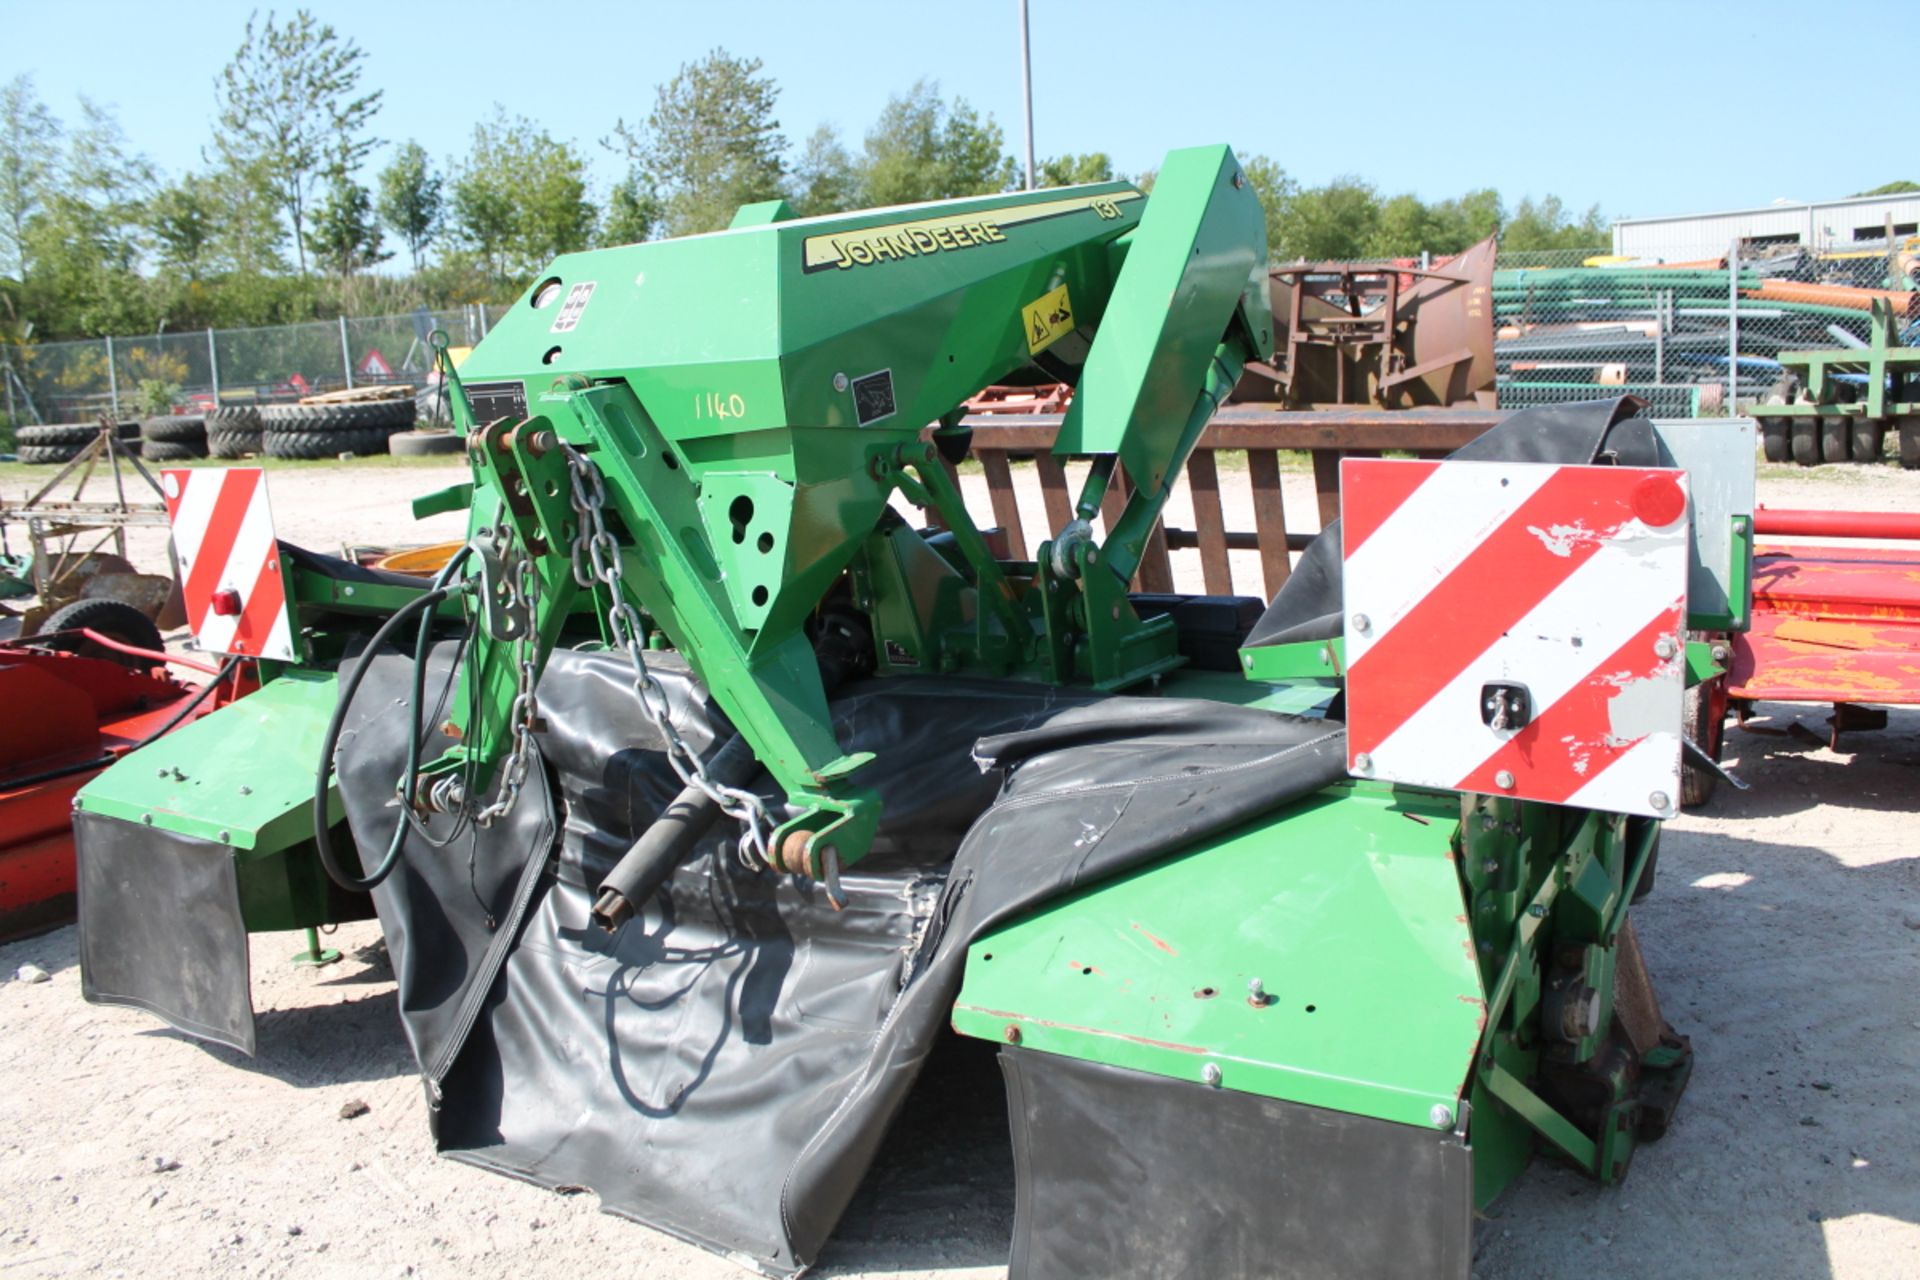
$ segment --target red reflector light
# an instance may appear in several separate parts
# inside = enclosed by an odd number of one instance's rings
[[[223,617],[238,617],[242,611],[242,602],[240,594],[236,588],[224,588],[214,592],[211,597],[211,609],[215,615]]]

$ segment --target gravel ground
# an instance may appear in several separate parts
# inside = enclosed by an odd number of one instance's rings
[[[1895,712],[1889,730],[1854,735],[1829,751],[1823,709],[1764,705],[1761,718],[1728,733],[1728,763],[1754,786],[1670,823],[1656,889],[1635,917],[1670,1020],[1694,1039],[1696,1073],[1667,1138],[1642,1150],[1623,1186],[1603,1190],[1543,1160],[1480,1223],[1475,1274],[1485,1280],[1590,1273],[1676,1277],[1882,1277],[1920,1274],[1920,898],[1920,853],[1911,844],[1920,771],[1920,712]],[[31,962],[52,974],[46,983],[0,982],[0,1276],[88,1273],[343,1276],[573,1274],[609,1266],[645,1276],[739,1277],[734,1266],[645,1228],[599,1214],[592,1195],[559,1196],[432,1156],[421,1092],[398,1028],[391,971],[374,924],[347,925],[329,939],[347,958],[319,971],[289,965],[298,935],[255,937],[252,960],[261,1054],[253,1059],[188,1041],[141,1014],[82,1003],[72,928],[0,947],[0,979]],[[834,1277],[1002,1276],[1011,1219],[1011,1167],[996,1080],[977,1046],[955,1040],[901,1122],[818,1270]],[[458,477],[458,471],[364,468],[276,472],[270,481],[282,535],[324,551],[353,542],[420,542],[457,535],[455,519],[406,520],[403,499]],[[1895,511],[1920,507],[1920,477],[1886,469],[1826,468],[1814,473],[1763,472],[1764,502]],[[1312,527],[1309,479],[1287,477],[1294,527]],[[1242,475],[1224,477],[1230,526],[1249,527]],[[1175,555],[1181,585],[1197,590],[1197,561]],[[1235,566],[1241,591],[1258,590],[1251,558]],[[1037,492],[1028,493],[1030,530],[1041,525]]]

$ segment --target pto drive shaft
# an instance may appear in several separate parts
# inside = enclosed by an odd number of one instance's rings
[[[645,830],[604,879],[591,912],[592,921],[610,933],[619,928],[667,880],[721,815],[720,806],[699,786],[689,783]],[[706,767],[709,780],[721,787],[740,787],[750,780],[759,766],[750,744],[737,733],[718,751]]]

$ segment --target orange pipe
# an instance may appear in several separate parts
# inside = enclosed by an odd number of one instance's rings
[[[1874,300],[1883,299],[1895,309],[1896,314],[1909,315],[1914,314],[1916,293],[1906,291],[1880,290],[1838,285],[1823,285],[1770,278],[1762,281],[1760,289],[1743,291],[1747,296],[1756,298],[1821,304],[1869,311]]]

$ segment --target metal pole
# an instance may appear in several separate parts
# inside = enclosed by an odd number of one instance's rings
[[[1025,123],[1026,189],[1033,190],[1037,185],[1034,138],[1028,0],[1020,0],[1021,49],[1024,115]]]
[[[217,409],[220,405],[220,382],[217,349],[214,330],[210,327],[206,330],[213,403]]]
[[[1656,324],[1655,343],[1655,384],[1664,384],[1664,342],[1668,325],[1668,310],[1671,298],[1671,291],[1658,291],[1655,300],[1655,316]]]
[[[339,333],[346,387],[351,391],[354,387],[353,371],[349,346],[346,318],[342,315],[338,319]]]
[[[1726,411],[1729,416],[1736,414],[1739,348],[1739,318],[1738,314],[1739,282],[1739,241],[1736,237],[1730,244],[1727,260],[1729,280],[1729,367]]]
[[[110,397],[113,414],[117,422],[120,417],[120,410],[118,398],[117,379],[113,338],[109,335],[105,340],[106,354],[110,388]]]

